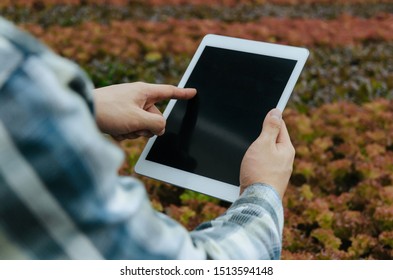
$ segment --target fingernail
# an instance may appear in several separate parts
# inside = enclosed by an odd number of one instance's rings
[[[270,116],[273,118],[277,118],[275,119],[281,120],[282,116],[282,114],[280,110],[278,109],[273,109],[270,114]]]
[[[158,136],[162,136],[165,132],[165,127],[158,135]]]

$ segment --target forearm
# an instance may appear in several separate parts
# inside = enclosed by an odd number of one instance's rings
[[[116,239],[106,240],[98,245],[106,258],[173,259],[279,259],[281,252],[281,240],[283,224],[283,213],[281,201],[276,193],[271,187],[259,185],[249,187],[243,194],[228,210],[225,214],[212,221],[202,224],[194,231],[189,234],[180,224],[166,216],[153,210],[140,182],[132,178],[121,178],[117,194],[107,197],[105,205],[116,205],[122,214],[115,219],[101,220],[102,226],[97,232],[90,232],[92,239],[96,239],[97,233],[104,232],[108,235],[117,235]],[[112,208],[102,207],[106,217],[115,217]],[[119,246],[123,249],[117,251],[112,248],[119,248]],[[109,253],[104,253],[110,247]],[[121,201],[116,201],[121,197]]]

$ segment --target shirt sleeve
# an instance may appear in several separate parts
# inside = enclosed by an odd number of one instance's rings
[[[283,209],[281,200],[278,194],[271,186],[263,184],[255,184],[248,187],[226,212],[225,214],[212,221],[200,225],[195,231],[191,233],[195,243],[205,248],[209,258],[216,259],[279,259],[281,255],[283,220]]]
[[[123,160],[123,153],[99,132],[89,109],[91,102],[91,83],[78,67],[44,48],[29,48],[17,43],[26,36],[14,30],[0,19],[0,218],[0,258],[59,259],[242,259],[276,259],[280,257],[283,214],[281,201],[276,192],[269,186],[258,184],[249,187],[225,214],[212,221],[203,224],[191,233],[175,221],[152,209],[144,188],[140,181],[129,177],[119,177],[116,172]],[[31,45],[40,44],[28,37]]]

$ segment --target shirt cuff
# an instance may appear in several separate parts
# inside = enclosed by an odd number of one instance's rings
[[[234,202],[230,208],[231,209],[248,205],[253,205],[261,207],[268,209],[271,214],[276,215],[278,219],[278,223],[282,229],[283,225],[283,216],[284,212],[281,198],[277,191],[271,186],[267,184],[261,183],[254,183],[256,184],[249,185],[238,199]]]
[[[245,189],[240,197],[250,196],[253,197],[259,197],[260,195],[265,196],[263,195],[275,196],[275,199],[281,201],[281,198],[275,188],[270,185],[263,183],[255,183],[250,185]]]

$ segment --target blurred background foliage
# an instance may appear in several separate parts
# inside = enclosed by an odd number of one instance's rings
[[[311,54],[284,114],[297,154],[289,187],[284,200],[285,220],[282,259],[393,259],[393,5],[393,1],[361,0],[250,0],[144,0],[1,0],[0,14],[41,39],[58,53],[80,64],[88,73],[97,87],[117,83],[138,81],[177,84],[203,36],[212,33],[304,47],[308,48]],[[148,178],[141,178],[144,182],[154,208],[171,216],[191,230],[201,222],[212,219],[226,211],[228,203],[204,195],[174,187]],[[136,176],[133,168],[147,139],[119,142],[126,155],[126,159],[119,173]]]

